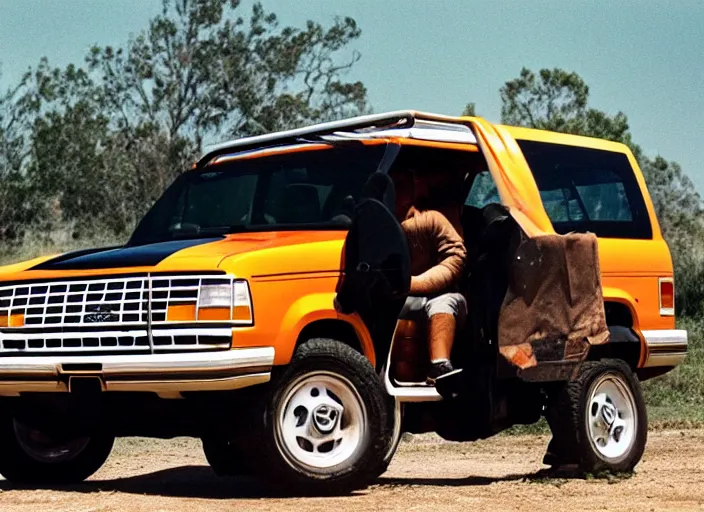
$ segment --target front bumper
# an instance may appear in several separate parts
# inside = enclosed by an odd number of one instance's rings
[[[688,350],[688,336],[686,330],[643,330],[642,334],[647,346],[647,357],[643,367],[675,367],[684,361]]]
[[[0,357],[0,396],[14,396],[28,392],[69,392],[77,379],[99,381],[102,391],[153,392],[166,397],[179,396],[181,392],[231,390],[269,381],[275,353],[273,346],[207,352],[81,356],[69,355]]]

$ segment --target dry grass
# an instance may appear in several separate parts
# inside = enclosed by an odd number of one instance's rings
[[[59,230],[49,233],[40,234],[34,233],[28,233],[19,244],[8,245],[0,248],[0,265],[4,265],[21,262],[42,256],[56,254],[81,249],[109,246],[124,243],[124,240],[120,240],[110,235],[101,236],[99,235],[88,238],[77,238],[70,235],[70,230]]]

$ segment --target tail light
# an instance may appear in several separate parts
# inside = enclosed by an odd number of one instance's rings
[[[674,278],[659,278],[659,307],[661,316],[674,316],[675,312],[675,301]]]

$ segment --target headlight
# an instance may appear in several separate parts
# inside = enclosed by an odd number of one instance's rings
[[[231,283],[201,284],[197,316],[198,320],[209,321],[231,320],[237,323],[250,325],[253,320],[252,305],[248,282],[241,280],[236,280]]]
[[[212,308],[221,307],[228,308],[232,307],[233,299],[232,288],[231,284],[211,284],[207,285],[202,285],[200,289],[200,293],[199,308]]]

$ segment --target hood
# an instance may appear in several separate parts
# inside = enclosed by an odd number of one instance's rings
[[[52,256],[47,256],[15,264],[0,267],[0,280],[50,279],[96,275],[156,272],[182,272],[219,270],[220,265],[226,258],[260,251],[267,249],[297,246],[324,241],[343,240],[346,233],[337,231],[311,232],[292,231],[288,232],[260,232],[235,234],[219,237],[169,241],[136,246],[123,246],[80,250]]]

